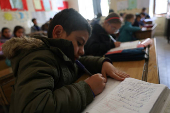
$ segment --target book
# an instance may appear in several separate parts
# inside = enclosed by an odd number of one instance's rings
[[[121,82],[110,80],[108,78],[108,84],[107,82],[106,87],[102,93],[97,96],[94,100],[83,112],[84,113],[161,113],[162,110],[166,101],[169,96],[169,90],[165,85],[159,84],[155,84],[146,82],[132,78],[126,78],[125,80]]]

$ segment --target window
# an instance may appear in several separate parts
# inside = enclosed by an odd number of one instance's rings
[[[92,0],[78,0],[79,10],[80,14],[85,18],[91,20],[95,17],[94,16],[93,4]]]
[[[167,12],[168,8],[167,10],[168,6],[168,0],[155,0],[155,14],[160,14],[167,13]]]

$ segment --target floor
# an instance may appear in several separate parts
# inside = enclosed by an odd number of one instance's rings
[[[170,89],[170,44],[167,43],[167,39],[165,37],[161,36],[157,36],[156,38],[156,42],[157,58],[159,71],[160,83],[165,85],[169,87]]]

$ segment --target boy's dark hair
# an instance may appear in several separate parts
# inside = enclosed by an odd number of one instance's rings
[[[37,18],[33,18],[32,20],[33,24],[34,22],[36,19]]]
[[[122,18],[124,14],[122,13],[119,14]]]
[[[137,13],[136,18],[141,18],[141,16],[142,15],[138,14]]]
[[[16,36],[16,32],[20,29],[26,30],[21,26],[15,26],[13,33],[14,37],[18,37]]]
[[[127,21],[135,17],[134,16],[133,14],[127,14],[125,18],[125,21]]]
[[[69,34],[70,36],[71,32],[81,30],[87,30],[89,34],[90,37],[91,33],[91,28],[89,24],[85,18],[76,11],[75,10],[71,8],[72,9],[66,9],[56,14],[53,19],[50,23],[48,31],[48,38],[53,38],[52,35],[53,30],[56,25],[61,25],[66,32],[68,36]]]
[[[114,10],[113,9],[109,9],[109,13],[114,13]]]
[[[141,15],[146,16],[146,14],[145,13],[141,13]]]
[[[122,23],[120,19],[114,19],[108,20],[108,19],[113,18],[111,17],[116,17],[120,18],[118,14],[114,13],[111,13],[104,19],[107,20],[109,21],[107,22],[112,23],[121,24]]]
[[[1,31],[1,35],[4,36],[3,34],[6,29],[7,29],[11,30],[9,28],[5,27],[3,27]]]
[[[142,11],[145,11],[146,10],[145,6],[143,9],[142,7]]]

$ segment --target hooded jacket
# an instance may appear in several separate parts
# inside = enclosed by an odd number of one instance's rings
[[[71,41],[60,39],[49,39],[44,37],[30,38],[13,38],[9,40],[3,45],[2,49],[5,56],[11,60],[12,67],[15,78],[15,83],[10,105],[10,113],[78,113],[82,111],[89,103],[91,103],[94,97],[92,91],[90,87],[86,82],[82,81],[75,83],[74,82],[79,78],[83,71],[77,67],[77,66],[74,62],[74,49]],[[102,65],[104,58],[95,57],[91,56],[92,57],[83,57],[78,60],[88,69],[92,73],[101,72]]]
[[[106,52],[115,47],[114,42],[110,39],[109,35],[101,25],[97,24],[96,23],[93,27],[92,34],[88,41],[87,42],[85,46],[85,55],[101,56],[103,56]]]

